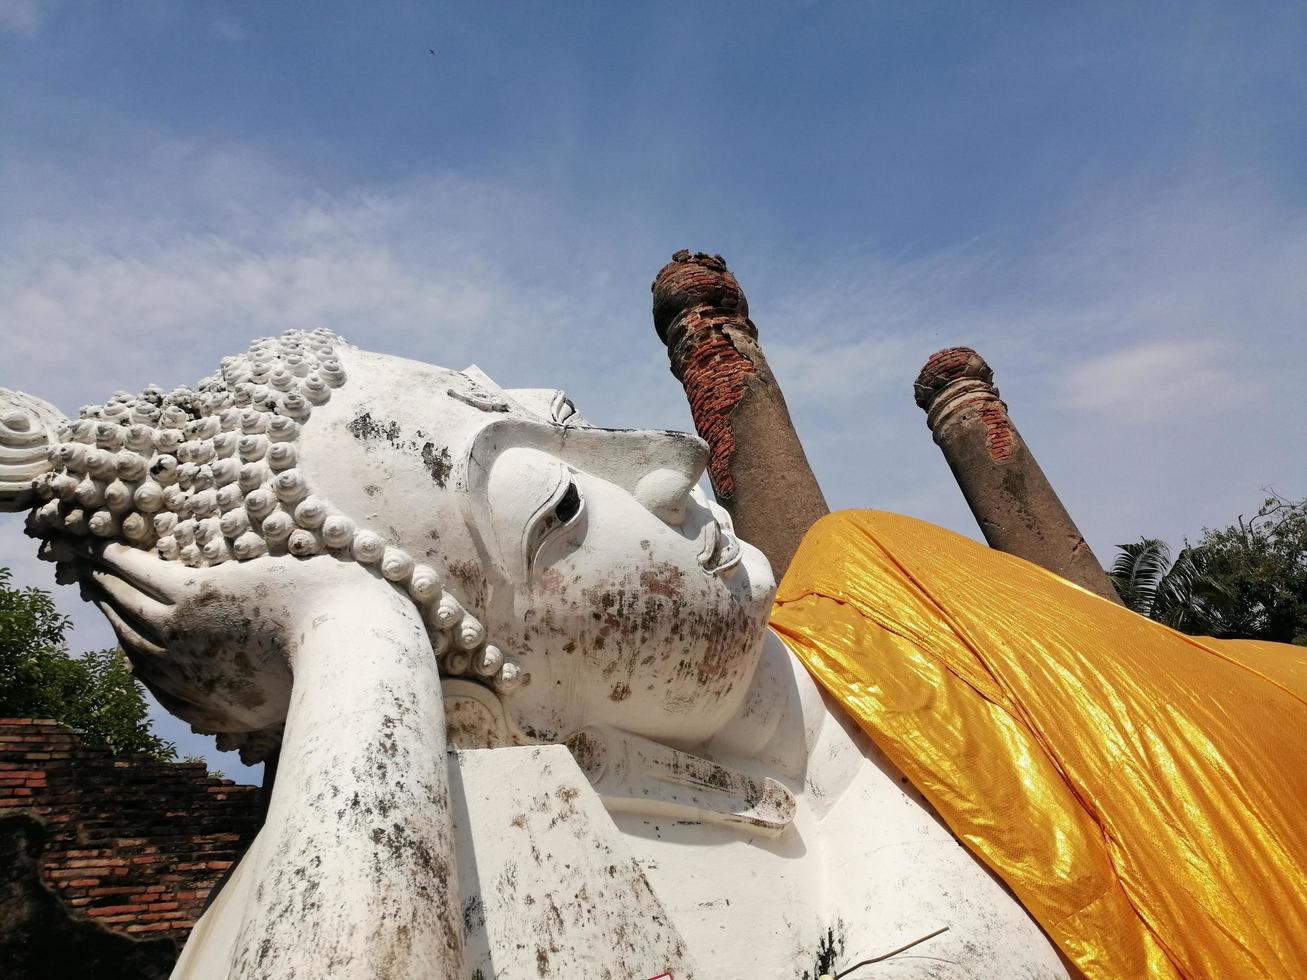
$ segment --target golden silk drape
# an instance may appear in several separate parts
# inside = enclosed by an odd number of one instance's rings
[[[1089,978],[1307,978],[1307,649],[1288,645],[1188,638],[1106,601],[1035,566],[926,523],[886,512],[852,511],[832,514],[811,529],[779,588],[771,623],[819,681],[917,786],[960,839],[1005,881],[1072,963]]]

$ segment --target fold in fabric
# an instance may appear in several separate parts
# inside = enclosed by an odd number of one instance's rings
[[[1202,978],[1307,977],[1307,649],[1280,644],[1191,638],[1169,630],[1030,564],[921,521],[882,512],[850,511],[827,516],[810,530],[779,588],[771,624],[816,678],[918,787],[957,836],[1009,886],[1072,964],[1089,978],[1182,977]]]

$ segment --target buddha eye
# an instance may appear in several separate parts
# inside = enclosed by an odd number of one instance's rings
[[[584,508],[584,500],[576,483],[569,479],[566,483],[560,483],[551,502],[542,509],[528,533],[526,541],[526,554],[529,568],[533,567],[541,550],[557,533],[576,525]]]
[[[579,512],[581,507],[581,498],[575,483],[569,483],[566,490],[554,509],[554,515],[561,524],[569,524]]]

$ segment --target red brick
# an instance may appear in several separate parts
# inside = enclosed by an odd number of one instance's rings
[[[118,905],[97,907],[89,910],[89,914],[96,917],[103,916],[121,915],[125,914],[142,912],[147,910],[148,906],[144,904],[122,904]]]

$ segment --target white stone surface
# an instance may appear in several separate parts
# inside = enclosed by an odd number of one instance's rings
[[[547,746],[459,752],[450,770],[460,866],[467,977],[474,978],[593,978],[603,980],[652,977],[668,971],[679,980],[712,976],[697,969],[676,927],[629,848],[565,747]]]

